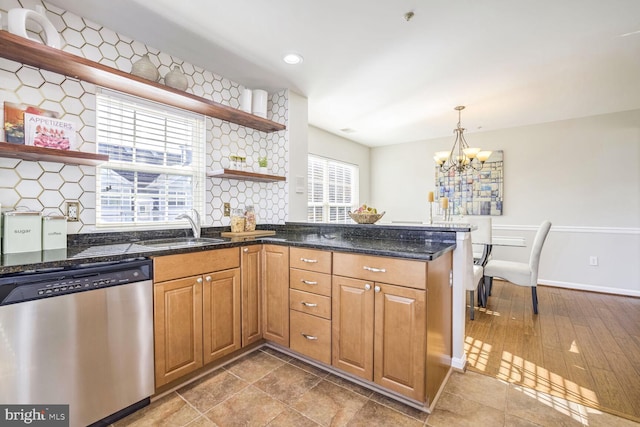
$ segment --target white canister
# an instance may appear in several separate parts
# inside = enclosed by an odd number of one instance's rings
[[[267,114],[267,110],[268,92],[264,90],[257,89],[253,91],[252,102],[252,113],[257,116],[261,117],[266,118]]]
[[[46,216],[42,218],[42,250],[66,249],[67,245],[67,221],[65,216]]]
[[[13,211],[4,213],[3,236],[3,254],[41,251],[42,247],[42,221],[40,212],[24,211]]]
[[[252,90],[247,88],[243,89],[243,90],[241,94],[240,101],[240,109],[245,112],[250,113],[252,112]]]

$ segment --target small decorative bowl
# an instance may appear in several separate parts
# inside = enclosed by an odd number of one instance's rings
[[[380,214],[374,214],[358,213],[348,212],[349,216],[358,224],[373,224],[380,220],[386,212],[378,213]]]

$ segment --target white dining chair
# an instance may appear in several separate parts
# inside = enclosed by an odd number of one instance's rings
[[[475,307],[476,303],[476,298],[475,293],[477,293],[478,306],[482,307],[486,306],[486,293],[484,289],[483,274],[483,267],[480,265],[476,265],[473,260],[472,240],[466,244],[466,257],[468,261],[465,267],[465,277],[464,281],[466,290],[469,291],[469,314],[470,320],[474,320]]]
[[[542,248],[551,227],[551,221],[545,220],[539,228],[536,234],[528,263],[490,259],[484,267],[484,283],[485,299],[491,292],[492,283],[493,277],[498,277],[504,279],[513,284],[521,286],[531,287],[533,308],[533,313],[538,314],[537,284],[539,264]]]
[[[474,262],[476,265],[485,266],[492,252],[492,221],[491,217],[471,216],[466,219],[471,224],[476,225],[476,230],[471,231],[471,236]]]

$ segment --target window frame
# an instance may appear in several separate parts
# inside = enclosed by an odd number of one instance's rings
[[[106,229],[152,229],[183,226],[185,221],[174,218],[181,213],[190,213],[194,208],[204,217],[205,210],[206,172],[205,158],[206,150],[206,117],[202,115],[104,88],[98,88],[96,95],[96,152],[100,152],[102,140],[101,126],[105,126],[101,117],[101,97],[125,104],[128,108],[132,107],[147,114],[156,113],[159,120],[169,120],[173,117],[186,122],[192,122],[191,138],[185,139],[186,145],[191,149],[188,167],[181,165],[166,165],[166,158],[162,164],[140,163],[111,159],[96,167],[96,204],[95,227]],[[108,171],[134,172],[135,179],[132,183],[131,203],[133,219],[129,221],[103,221],[107,204],[103,204],[103,190],[110,184],[103,182],[103,172]],[[136,173],[163,175],[168,178],[174,176],[187,177],[191,179],[190,193],[192,197],[188,200],[185,196],[171,196],[170,178],[164,183],[165,189],[158,199],[164,206],[163,220],[149,220],[139,219],[143,206],[148,205],[149,199],[155,198],[140,191],[137,180],[140,175]],[[153,151],[154,147],[147,140],[144,144],[137,141],[143,139],[135,135],[128,135],[134,140],[129,142],[134,147],[152,147],[147,149]],[[167,144],[178,146],[180,145],[168,141],[169,137],[165,128],[164,144],[156,147],[156,151],[165,152]],[[183,200],[192,202],[179,212],[175,210],[176,200]],[[121,216],[124,211],[121,204]],[[120,197],[126,196],[123,192]],[[143,204],[140,200],[148,202]],[[117,195],[112,200],[117,200]]]
[[[335,208],[339,209],[346,208],[347,211],[354,211],[359,205],[359,165],[334,159],[309,153],[308,155],[307,176],[308,185],[307,204],[307,221],[318,223],[348,223],[352,221],[346,212],[342,218],[331,220],[331,209]],[[329,177],[331,164],[351,171],[351,186],[350,190],[351,198],[351,202],[330,202],[331,194],[330,188],[331,184]],[[322,170],[323,175],[322,180],[322,202],[315,202],[311,200],[314,193],[313,186],[317,181],[311,174],[311,162],[321,163],[323,165]],[[321,208],[321,219],[316,221],[316,216],[309,213],[311,208]]]

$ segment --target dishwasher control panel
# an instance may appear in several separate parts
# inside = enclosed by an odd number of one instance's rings
[[[0,279],[0,305],[3,305],[69,294],[142,281],[151,280],[152,276],[151,268],[152,264],[150,260],[138,260],[106,265],[93,265],[53,272],[24,274]]]

